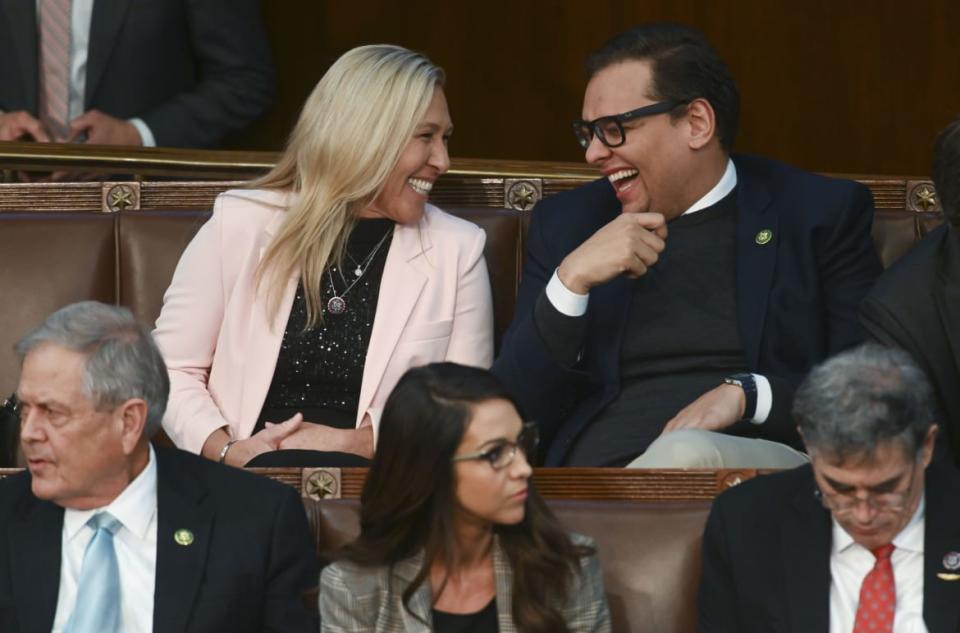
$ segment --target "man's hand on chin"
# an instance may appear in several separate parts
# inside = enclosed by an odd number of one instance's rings
[[[565,287],[574,293],[585,294],[592,288],[608,281],[621,274],[634,278],[644,275],[650,266],[654,265],[664,248],[668,229],[663,215],[655,213],[623,213],[596,232],[562,261],[556,273]]]
[[[667,423],[662,434],[681,429],[695,429],[713,431],[719,431],[732,425],[743,418],[746,405],[746,397],[742,388],[738,386],[729,384],[723,384],[705,393],[683,409]]]

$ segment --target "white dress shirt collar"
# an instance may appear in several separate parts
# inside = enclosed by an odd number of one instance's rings
[[[907,525],[895,536],[892,542],[896,549],[916,553],[922,554],[924,549],[924,533],[925,495],[921,495],[917,508]],[[832,553],[836,555],[845,551],[857,545],[854,540],[834,518],[832,522]]]
[[[142,539],[146,538],[148,527],[157,509],[157,478],[156,457],[153,447],[149,446],[148,462],[146,466],[111,503],[104,507],[87,510],[66,509],[64,516],[64,530],[68,540],[73,539],[95,513],[104,511],[108,512],[121,522],[123,527]]]
[[[716,185],[681,215],[687,215],[714,205],[724,198],[734,189],[737,184],[737,173],[733,161],[728,158],[727,166],[723,175]]]

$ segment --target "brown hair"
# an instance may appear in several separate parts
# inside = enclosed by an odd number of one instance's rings
[[[408,610],[411,597],[429,575],[432,563],[440,557],[448,571],[459,565],[454,526],[455,479],[451,460],[469,424],[473,405],[498,398],[516,403],[493,374],[486,370],[449,363],[436,363],[406,371],[387,401],[380,425],[378,447],[361,495],[361,532],[359,538],[333,555],[362,566],[390,566],[423,550],[424,564],[410,585],[403,590],[402,600]],[[516,525],[497,525],[493,527],[514,575],[511,611],[516,628],[527,633],[552,633],[568,631],[561,610],[580,566],[580,559],[593,553],[592,548],[575,545],[530,482],[524,519]]]

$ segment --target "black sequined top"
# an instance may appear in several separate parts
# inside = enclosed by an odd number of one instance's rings
[[[360,220],[349,238],[343,271],[335,265],[329,268],[322,282],[322,323],[310,330],[304,330],[307,318],[306,303],[302,282],[298,286],[282,342],[273,378],[253,433],[263,429],[265,421],[280,422],[301,411],[306,421],[344,428],[355,427],[359,396],[367,351],[377,306],[380,285],[387,254],[392,238],[394,223],[387,219]],[[331,312],[328,306],[334,296],[341,298],[346,307],[341,313]],[[357,276],[358,269],[363,271],[362,276]]]

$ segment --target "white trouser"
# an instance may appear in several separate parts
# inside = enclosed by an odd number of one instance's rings
[[[784,444],[762,439],[744,438],[711,431],[682,429],[661,436],[649,446],[646,452],[628,464],[627,468],[704,468],[711,469],[734,468],[789,469],[809,462],[808,456]]]

